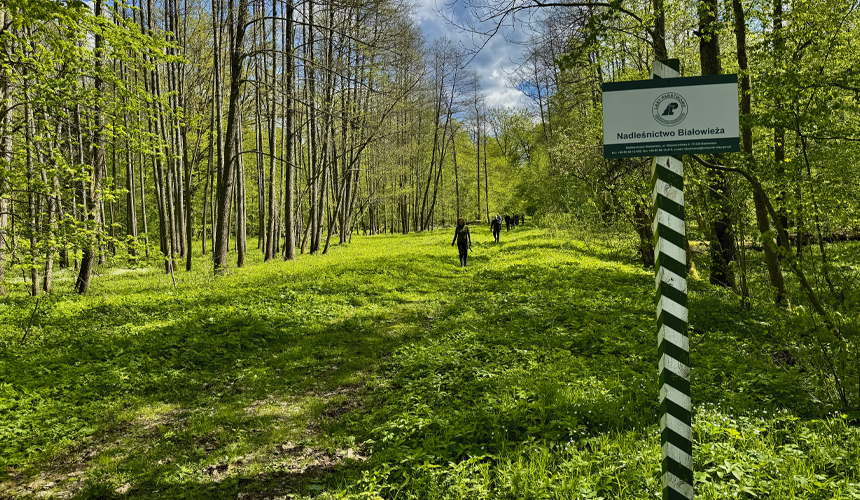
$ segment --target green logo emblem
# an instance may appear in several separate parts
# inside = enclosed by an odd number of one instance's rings
[[[662,125],[669,127],[680,124],[686,117],[688,112],[688,108],[687,103],[683,96],[674,92],[668,92],[659,96],[654,102],[652,109],[652,114],[655,120]]]

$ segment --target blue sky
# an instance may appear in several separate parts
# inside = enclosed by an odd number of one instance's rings
[[[509,40],[524,40],[526,36],[521,25],[514,28],[505,28],[488,42],[486,46],[473,58],[469,66],[479,73],[488,106],[522,107],[526,104],[521,92],[510,86],[508,82],[508,75],[517,67],[521,57],[521,46]],[[442,16],[454,18],[458,23],[466,24],[471,16],[463,8],[459,1],[452,7],[444,0],[416,0],[417,4],[412,17],[419,22],[428,41],[446,36],[471,50],[475,50],[482,41],[471,34],[460,31]]]

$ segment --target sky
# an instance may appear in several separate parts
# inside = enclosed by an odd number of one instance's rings
[[[525,107],[526,102],[523,94],[509,85],[507,76],[518,67],[521,56],[522,47],[510,40],[524,41],[526,36],[521,25],[514,28],[504,28],[484,46],[482,50],[476,54],[469,64],[479,74],[488,106]],[[459,24],[466,24],[471,17],[458,1],[452,9],[450,0],[417,0],[417,5],[412,17],[419,23],[428,42],[445,36],[469,50],[476,50],[482,40],[460,30],[444,17],[454,18]]]

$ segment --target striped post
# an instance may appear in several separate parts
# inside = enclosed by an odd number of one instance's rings
[[[653,226],[655,242],[656,294],[656,312],[658,323],[658,352],[662,477],[663,500],[692,499],[694,495],[693,480],[691,412],[687,298],[684,201],[683,188],[683,163],[678,156],[661,156],[652,159],[652,184]],[[652,70],[652,78],[680,77],[676,60],[663,61],[655,61]]]

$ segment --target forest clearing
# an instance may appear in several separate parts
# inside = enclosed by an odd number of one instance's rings
[[[0,0],[0,499],[362,499],[367,500],[554,499],[860,499],[860,43],[860,0],[8,0]]]
[[[636,264],[635,239],[572,239],[570,234],[527,226],[507,232],[495,244],[485,225],[473,227],[474,248],[468,268],[459,269],[448,229],[415,234],[360,237],[323,255],[300,256],[296,261],[263,263],[260,257],[222,277],[203,270],[177,274],[177,285],[160,269],[108,267],[88,295],[76,295],[69,286],[42,298],[37,312],[22,283],[2,304],[0,386],[1,498],[271,498],[413,498],[417,499],[542,498],[658,498],[660,453],[658,425],[653,273]],[[743,307],[737,295],[700,279],[690,279],[690,318],[695,471],[698,498],[860,498],[860,413],[822,411],[823,385],[812,344],[805,359],[792,360],[784,345],[809,319]],[[858,275],[858,243],[835,244],[833,253]]]

